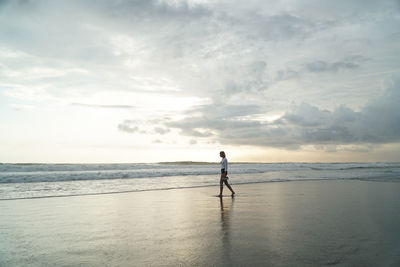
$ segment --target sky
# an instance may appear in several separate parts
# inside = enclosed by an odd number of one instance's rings
[[[71,163],[155,162],[166,161],[219,161],[219,150],[225,150],[229,161],[274,162],[383,162],[400,161],[400,0],[276,0],[272,1],[260,0],[100,0],[96,1],[82,0],[0,0],[0,162]]]

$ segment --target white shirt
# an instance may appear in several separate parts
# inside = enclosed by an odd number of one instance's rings
[[[228,162],[226,158],[226,157],[222,159],[221,164],[221,169],[225,169],[223,170],[228,171]]]

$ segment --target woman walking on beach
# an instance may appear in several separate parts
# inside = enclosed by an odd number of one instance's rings
[[[222,158],[221,164],[221,168],[220,187],[220,192],[219,197],[222,197],[223,187],[223,183],[225,183],[225,184],[232,193],[232,198],[235,194],[235,193],[231,187],[228,182],[228,175],[227,177],[228,169],[228,162],[226,158],[226,155],[224,151],[221,151],[220,154],[221,159]]]

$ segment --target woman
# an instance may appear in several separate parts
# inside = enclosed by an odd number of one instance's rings
[[[220,187],[220,192],[219,197],[222,197],[223,187],[223,183],[225,183],[225,184],[232,193],[232,198],[235,194],[235,193],[229,184],[228,181],[227,172],[228,174],[228,162],[224,151],[221,151],[220,154],[221,159],[222,158],[221,164],[221,168]]]

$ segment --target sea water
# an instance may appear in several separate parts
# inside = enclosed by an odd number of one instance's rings
[[[140,191],[212,186],[217,186],[219,182],[219,165],[214,163],[176,162],[177,163],[95,164],[0,164],[0,200],[66,196],[116,193]],[[400,163],[230,163],[229,168],[229,180],[231,184],[267,183],[278,182],[303,181],[329,179],[335,180],[340,179],[387,182],[400,182]]]

